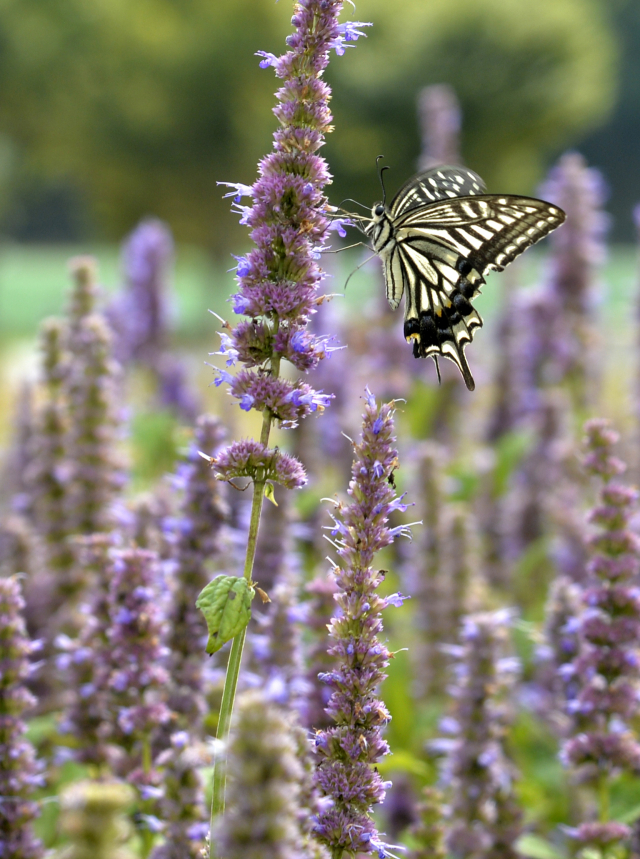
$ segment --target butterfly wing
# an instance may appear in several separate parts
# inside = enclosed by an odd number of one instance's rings
[[[443,165],[423,172],[407,181],[396,194],[389,207],[391,215],[394,219],[414,209],[423,207],[440,200],[445,200],[450,198],[483,194],[486,189],[483,180],[474,172],[466,168]]]
[[[475,328],[482,326],[482,319],[470,302],[478,294],[488,270],[501,270],[527,248],[545,236],[564,221],[565,215],[559,208],[538,199],[505,195],[484,195],[449,198],[423,205],[411,205],[414,198],[410,185],[397,194],[390,208],[394,241],[393,249],[384,257],[387,292],[393,307],[392,297],[406,293],[404,335],[413,344],[414,356],[421,357],[442,355],[454,361],[459,368],[470,391],[475,385],[464,352],[465,345],[472,340]],[[422,189],[431,187],[424,179],[434,170],[417,178]]]

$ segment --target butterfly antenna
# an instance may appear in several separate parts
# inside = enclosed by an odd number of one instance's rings
[[[361,268],[365,265],[372,259],[377,255],[374,253],[366,259],[353,270],[349,275],[345,283],[344,290],[346,291],[347,286],[352,276]]]
[[[346,198],[340,203],[338,208],[342,208],[342,203],[347,202],[351,202],[358,206],[362,207],[364,209],[368,212],[370,211],[370,207],[367,206],[357,201],[352,198]]]
[[[388,166],[379,167],[379,161],[385,156],[379,155],[376,159],[376,165],[378,168],[378,173],[380,182],[382,187],[383,198],[382,202],[384,206],[386,203],[386,190],[384,185],[383,174],[385,170],[390,169]]]

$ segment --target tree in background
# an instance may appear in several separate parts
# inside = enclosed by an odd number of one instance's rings
[[[275,123],[265,105],[271,101],[270,80],[259,72],[253,51],[278,47],[289,27],[287,7],[268,0],[147,0],[133,5],[122,0],[33,0],[27,6],[19,0],[1,0],[0,11],[0,190],[13,201],[5,211],[5,229],[16,231],[21,221],[20,208],[33,189],[70,189],[87,202],[85,221],[106,235],[119,236],[150,211],[170,223],[179,241],[198,242],[219,252],[242,241],[215,184],[219,180],[254,181],[257,156],[266,148]],[[414,105],[417,91],[426,84],[446,82],[456,88],[465,118],[463,157],[494,188],[529,193],[541,176],[546,156],[602,122],[614,100],[616,51],[605,0],[537,0],[534,14],[523,13],[521,0],[406,0],[401,4],[362,0],[357,13],[375,22],[364,50],[348,56],[328,77],[339,83],[333,106],[338,131],[327,150],[335,169],[334,201],[354,195],[368,202],[377,194],[374,157],[383,151],[394,170],[393,179],[398,184],[414,170],[419,148]],[[60,219],[61,207],[56,205],[50,217]]]

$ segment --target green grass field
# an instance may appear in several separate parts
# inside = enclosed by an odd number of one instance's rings
[[[35,378],[37,371],[36,334],[39,323],[46,317],[62,312],[69,286],[68,262],[73,256],[89,253],[98,260],[99,279],[107,295],[119,290],[122,279],[118,245],[100,245],[93,247],[21,245],[5,245],[0,248],[0,447],[5,443],[15,394],[23,379]],[[594,294],[594,314],[600,339],[605,398],[618,401],[616,412],[624,419],[630,408],[628,392],[635,385],[638,306],[637,252],[633,246],[617,246],[612,249],[601,271]],[[208,352],[218,347],[215,335],[217,324],[207,310],[212,310],[229,319],[233,314],[226,300],[235,290],[233,272],[228,271],[235,263],[230,255],[228,265],[211,259],[203,250],[192,246],[182,246],[177,249],[170,304],[177,348],[194,356],[194,365],[202,366]],[[325,283],[326,291],[345,295],[338,305],[342,313],[356,324],[362,320],[364,309],[379,300],[382,283],[374,261],[355,272],[344,289],[349,274],[367,257],[364,251],[354,250],[337,255],[326,255],[323,262],[332,275]],[[491,275],[477,304],[487,326],[472,346],[477,355],[490,347],[493,324],[498,317],[505,290],[512,284],[526,288],[535,285],[544,275],[545,253],[535,248],[514,264],[506,275]]]

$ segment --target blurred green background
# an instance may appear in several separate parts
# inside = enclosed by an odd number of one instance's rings
[[[274,70],[260,70],[255,50],[282,52],[293,6],[289,0],[85,0],[0,0],[0,231],[6,239],[35,242],[117,241],[143,216],[151,213],[168,221],[178,241],[194,244],[222,259],[248,241],[215,183],[221,180],[253,182],[257,159],[271,147]],[[464,117],[462,148],[466,162],[484,176],[490,189],[532,194],[552,160],[566,147],[578,147],[603,170],[612,188],[615,239],[632,240],[630,209],[640,195],[640,164],[636,156],[640,127],[640,4],[635,0],[480,0],[360,0],[354,13],[347,4],[345,15],[375,24],[356,48],[333,60],[326,75],[334,90],[335,129],[324,150],[335,177],[332,201],[351,196],[370,204],[378,193],[374,157],[383,152],[394,171],[389,176],[390,191],[414,171],[420,148],[415,103],[418,90],[428,84],[450,82],[459,95]]]

